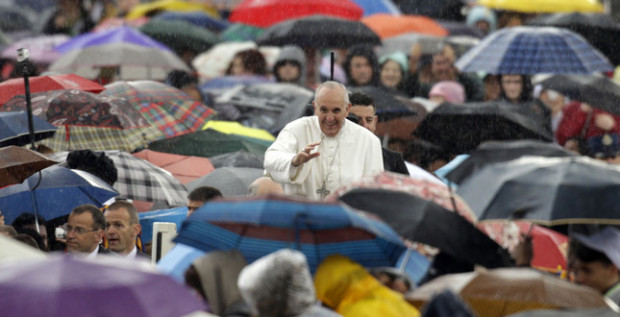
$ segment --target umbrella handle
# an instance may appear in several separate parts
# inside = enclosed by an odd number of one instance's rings
[[[331,51],[330,54],[330,81],[333,81],[334,79],[334,71],[335,55],[334,51]]]

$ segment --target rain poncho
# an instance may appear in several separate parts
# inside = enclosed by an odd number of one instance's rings
[[[242,295],[247,304],[251,306],[255,313],[260,317],[289,317],[293,316],[308,317],[335,317],[339,315],[318,305],[312,283],[312,279],[305,256],[299,251],[284,249],[270,254],[261,258],[244,268],[238,279],[238,285]]]
[[[305,86],[306,76],[306,58],[304,52],[299,47],[291,45],[282,47],[276,61],[276,62],[273,68],[273,73],[276,77],[279,82],[281,80],[278,78],[277,69],[286,61],[293,61],[299,64],[300,68],[300,74],[299,78],[296,83],[301,86]]]
[[[402,295],[395,292],[384,286],[378,281],[362,266],[343,256],[333,255],[324,260],[318,268],[314,280],[317,296],[322,302],[344,316],[359,317],[389,317],[420,316],[419,311],[405,301]]]

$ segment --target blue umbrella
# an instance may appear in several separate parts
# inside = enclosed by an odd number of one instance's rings
[[[188,211],[187,207],[178,207],[176,208],[166,209],[144,212],[139,213],[140,223],[142,227],[142,231],[141,235],[143,243],[148,243],[152,241],[153,227],[153,223],[158,222],[164,222],[175,223],[179,229],[182,223],[186,219]]]
[[[274,196],[254,199],[212,201],[201,207],[185,221],[175,242],[185,244],[205,251],[237,249],[251,262],[274,251],[285,248],[297,249],[305,254],[313,271],[324,258],[333,254],[342,254],[367,267],[393,266],[406,248],[398,235],[386,224],[350,209],[344,205],[292,199]]]
[[[167,51],[171,51],[168,47],[156,41],[148,36],[133,28],[126,26],[115,28],[99,32],[87,33],[73,38],[55,47],[54,49],[62,53],[66,53],[73,50],[87,48],[93,46],[97,46],[109,44],[131,44],[141,46],[143,47],[156,48]]]
[[[10,186],[0,189],[0,209],[7,223],[11,223],[20,214],[24,212],[36,213],[48,220],[69,214],[74,207],[84,204],[93,204],[99,207],[105,202],[119,193],[102,180],[84,171],[70,169],[57,165],[53,165],[26,179],[23,183]]]
[[[0,112],[0,147],[12,145],[20,146],[30,144],[30,138],[27,114],[25,111],[19,111],[15,112]],[[36,116],[33,116],[34,136],[36,141],[41,140],[52,137],[58,128],[44,120]]]
[[[594,48],[581,36],[569,30],[550,27],[528,27],[524,26],[504,29],[498,31],[490,35],[459,58],[455,64],[462,72],[476,72],[480,71],[488,73],[497,74],[582,73],[588,73],[613,70],[614,68],[603,54]]]
[[[182,284],[184,281],[184,274],[193,262],[195,260],[206,254],[206,251],[189,246],[181,243],[178,243],[156,264],[159,271],[170,276]]]
[[[401,13],[397,6],[390,0],[354,0],[352,1],[362,8],[364,12],[363,17],[378,13],[397,14],[401,14]]]
[[[185,12],[169,11],[165,11],[153,17],[153,20],[158,20],[177,21],[179,20],[188,22],[200,27],[206,28],[212,31],[218,32],[224,30],[231,24],[225,20],[218,19],[203,12],[196,11],[194,12]]]

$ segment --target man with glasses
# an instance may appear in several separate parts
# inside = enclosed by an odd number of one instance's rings
[[[103,213],[95,205],[85,204],[74,208],[70,214],[67,223],[64,227],[67,235],[66,239],[68,252],[75,254],[81,254],[86,256],[86,258],[94,258],[100,254],[108,254],[111,252],[99,245],[104,235],[105,221]]]

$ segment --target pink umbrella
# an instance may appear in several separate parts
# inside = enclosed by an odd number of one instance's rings
[[[186,184],[207,174],[215,169],[208,158],[193,156],[188,156],[154,151],[150,150],[144,150],[133,154],[134,155],[168,171],[178,180],[183,184]]]

